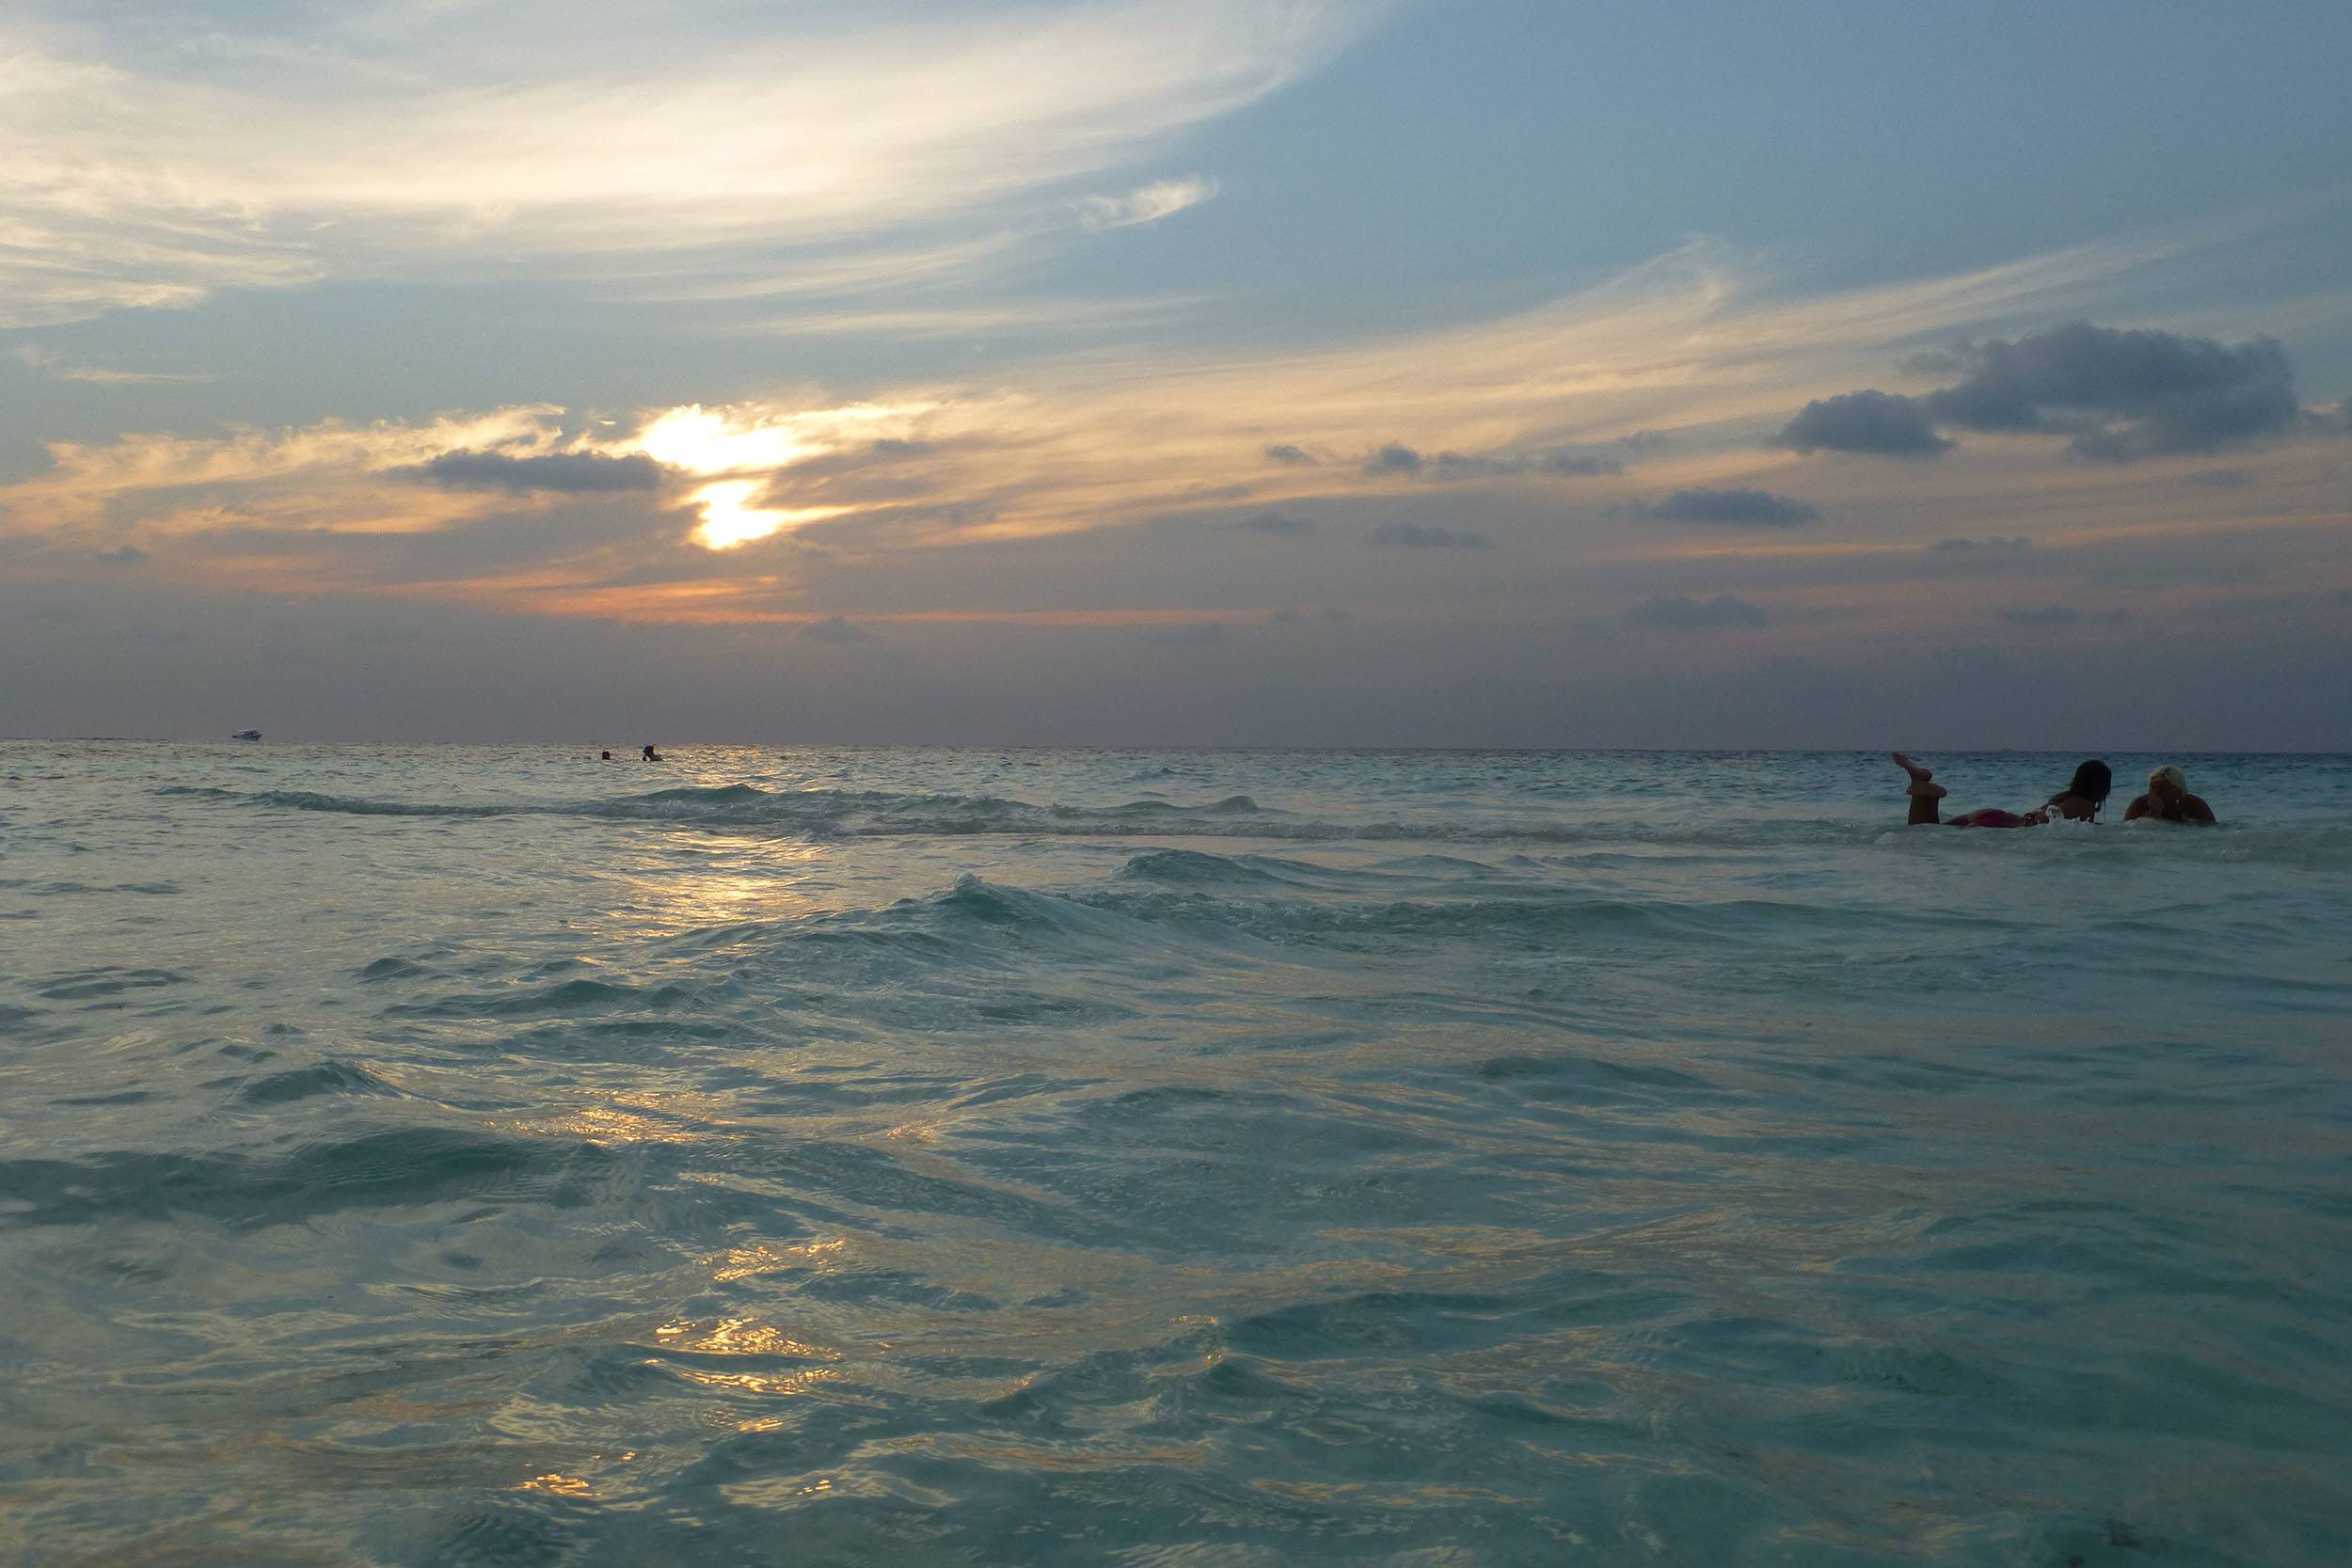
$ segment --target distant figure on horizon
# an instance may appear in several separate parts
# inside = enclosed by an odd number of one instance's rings
[[[2177,765],[2162,765],[2150,772],[2146,792],[2128,803],[2123,819],[2127,822],[2144,818],[2198,825],[2217,823],[2217,817],[2206,800],[2186,791],[2185,774]]]
[[[661,762],[666,760],[656,749],[653,744],[647,743],[642,749],[642,760],[649,762]]]
[[[601,751],[600,757],[600,761],[608,763],[613,760],[612,754],[609,750]]]
[[[2067,786],[2036,809],[2021,816],[1996,808],[1981,808],[1950,819],[1949,825],[1959,827],[2012,828],[2043,825],[2058,817],[2078,821],[2096,821],[2099,807],[2112,790],[2112,772],[2104,761],[2093,759],[2079,764]],[[1889,754],[1911,778],[1908,824],[1933,824],[1940,821],[1940,803],[1948,791],[1932,782],[1931,771],[1914,763],[1906,754],[1897,752]]]

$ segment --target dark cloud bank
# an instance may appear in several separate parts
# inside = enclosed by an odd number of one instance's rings
[[[2119,463],[2158,456],[2210,453],[2343,422],[2306,411],[2296,395],[2292,368],[2280,342],[2265,337],[2237,344],[2154,330],[2120,330],[2075,323],[2016,339],[1968,342],[1912,360],[1906,370],[1957,376],[1950,385],[1917,397],[1865,389],[1808,404],[1780,431],[1773,443],[1805,452],[1827,451],[1931,459],[1957,444],[1940,430],[2065,436],[2071,451],[2090,460]]]
[[[617,457],[586,452],[516,457],[493,451],[461,450],[441,453],[407,472],[428,483],[451,489],[583,494],[657,490],[664,470],[651,457],[639,453]]]

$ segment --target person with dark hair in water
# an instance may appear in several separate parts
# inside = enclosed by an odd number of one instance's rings
[[[608,750],[600,752],[600,761],[609,763],[613,760],[612,752]]]
[[[647,743],[642,748],[641,759],[647,762],[661,762],[665,760],[662,754],[659,753],[652,743]]]
[[[1951,818],[1948,825],[1961,827],[2011,828],[2042,825],[2057,819],[2092,822],[2112,788],[2111,771],[2106,762],[2094,759],[2079,764],[2067,786],[2041,806],[2022,815],[1996,808],[1981,808]],[[1941,820],[1940,803],[1948,791],[1932,782],[1932,773],[1899,752],[1891,753],[1893,760],[1911,777],[1909,824],[1934,824]]]
[[[2201,798],[2186,791],[2184,770],[2175,765],[2163,765],[2150,773],[2146,792],[2127,804],[2124,820],[2128,822],[2144,818],[2190,824],[2213,824],[2217,821],[2209,804]]]

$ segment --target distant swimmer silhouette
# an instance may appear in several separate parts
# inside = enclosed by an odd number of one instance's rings
[[[643,747],[641,755],[643,760],[649,762],[660,762],[666,760],[661,753],[658,752],[654,745],[649,743]]]
[[[2010,828],[2043,825],[2055,819],[2095,821],[2099,807],[2111,791],[2112,774],[2106,762],[2093,759],[2079,764],[2066,787],[2048,799],[2042,806],[2021,815],[1995,808],[1981,808],[1952,818],[1948,825],[1959,827]],[[1906,754],[1897,752],[1889,754],[1911,778],[1908,823],[1915,825],[1940,822],[1940,803],[1948,791],[1933,782],[1931,770],[1913,762]]]
[[[2128,803],[2123,819],[2127,822],[2144,818],[2189,824],[2213,824],[2217,821],[2209,804],[2201,798],[2186,791],[2184,771],[2175,765],[2163,765],[2150,773],[2146,792]]]
[[[613,760],[612,754],[609,750],[601,751],[600,757],[600,761],[609,763]]]

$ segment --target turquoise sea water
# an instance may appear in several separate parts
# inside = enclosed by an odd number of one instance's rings
[[[2223,828],[1904,829],[1899,776],[1882,756],[677,750],[663,768],[551,750],[8,743],[0,754],[0,1560],[47,1564],[1469,1563],[2343,1565],[2352,1553],[2352,771],[2345,758],[2112,756],[2120,779],[2181,761]],[[2038,802],[2074,757],[1929,755],[1958,808]]]

